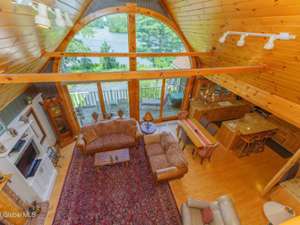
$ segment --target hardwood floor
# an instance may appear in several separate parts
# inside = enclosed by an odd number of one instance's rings
[[[268,148],[263,153],[254,154],[248,157],[240,158],[236,157],[232,152],[227,151],[221,147],[217,149],[210,163],[206,162],[201,166],[199,158],[192,159],[191,149],[187,147],[184,152],[189,162],[189,172],[181,179],[171,181],[170,185],[177,203],[178,207],[190,196],[199,199],[203,199],[211,201],[223,194],[228,194],[232,197],[234,201],[243,225],[264,225],[268,223],[263,214],[262,205],[267,200],[261,197],[260,192],[264,186],[286,161]],[[58,168],[58,178],[50,202],[50,206],[45,225],[51,225],[54,218],[57,205],[67,171],[71,159],[74,143],[61,150],[64,157],[60,162],[61,168]],[[166,126],[174,132],[176,128],[173,121]]]
[[[262,208],[263,204],[267,199],[262,198],[260,194],[263,188],[272,177],[281,167],[285,161],[279,156],[271,150],[266,148],[264,152],[252,155],[248,157],[239,158],[231,152],[226,150],[222,147],[219,147],[214,154],[211,163],[205,162],[202,166],[198,157],[193,160],[190,147],[185,148],[185,155],[189,162],[189,172],[183,178],[169,182],[177,203],[178,207],[190,196],[197,199],[202,199],[212,201],[218,197],[225,194],[230,195],[233,199],[243,225],[263,225],[268,223],[263,214]]]
[[[57,206],[59,202],[60,194],[61,194],[65,178],[68,171],[69,163],[70,165],[72,155],[74,148],[75,142],[67,146],[62,149],[61,150],[62,157],[59,162],[59,166],[57,169],[58,174],[57,177],[55,186],[50,199],[49,205],[49,209],[44,225],[52,225],[54,219]]]

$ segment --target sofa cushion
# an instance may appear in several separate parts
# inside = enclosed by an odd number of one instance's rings
[[[104,136],[113,132],[111,132],[112,128],[112,121],[110,120],[106,120],[108,121],[101,121],[94,125],[94,128],[99,138],[100,137]]]
[[[164,154],[164,150],[163,149],[159,143],[153,143],[155,144],[146,145],[145,148],[148,158],[149,157],[156,155]]]
[[[185,225],[190,225],[192,224],[190,212],[190,208],[188,207],[186,203],[184,203],[181,205],[181,209],[180,212],[181,210],[182,224]]]
[[[212,203],[211,203],[210,207],[213,213],[214,220],[213,221],[210,225],[225,225],[223,221],[223,219],[219,206],[217,201]]]
[[[158,134],[154,134],[144,135],[144,139],[145,145],[151,145],[149,144],[159,143],[160,145],[160,134],[156,133]]]
[[[96,140],[97,139],[97,135],[93,127],[86,127],[82,129],[83,139],[85,140],[86,144],[88,144]]]
[[[111,120],[109,124],[108,124],[106,128],[108,129],[110,134],[119,133],[124,132],[124,131],[120,125],[119,125],[118,121],[114,120]]]
[[[217,199],[218,203],[223,219],[225,225],[240,225],[240,221],[233,203],[231,199],[227,196],[222,196]]]
[[[166,168],[170,166],[170,164],[167,159],[165,155],[163,154],[161,155],[155,155],[150,157],[149,159],[152,171],[153,172],[157,171],[155,170]]]
[[[113,142],[119,145],[120,146],[124,146],[133,144],[135,141],[135,139],[131,136],[126,134],[122,134],[118,133],[119,134],[112,134],[110,135]]]
[[[177,144],[174,144],[170,146],[166,152],[167,159],[170,164],[177,167],[183,167],[187,166],[187,162],[182,152],[178,149]]]
[[[93,152],[97,150],[98,150],[103,147],[103,139],[101,138],[97,138],[96,140],[87,145],[86,146],[86,151],[89,152]]]
[[[130,120],[124,119],[125,120],[121,119],[123,120],[115,120],[115,123],[119,129],[118,128],[117,133],[123,132],[127,132],[125,133],[131,136],[135,136],[136,134],[136,130],[137,130],[136,126],[136,122],[134,120]]]
[[[170,133],[168,132],[162,132],[160,136],[160,141],[163,148],[164,149],[166,150],[168,146],[172,145],[170,144],[178,143],[177,139]]]
[[[101,137],[101,138],[103,141],[103,146],[104,148],[110,146],[111,146],[115,143],[114,142],[112,138],[112,135],[110,134],[106,135]]]
[[[190,208],[190,212],[192,225],[204,225],[201,214],[201,210],[197,208]]]

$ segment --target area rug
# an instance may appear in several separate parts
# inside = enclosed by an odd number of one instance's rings
[[[180,216],[173,196],[168,183],[155,184],[151,171],[142,146],[137,149],[130,149],[130,165],[118,164],[97,169],[93,165],[95,159],[91,156],[83,156],[75,149],[60,199],[54,220],[53,225],[181,225]]]

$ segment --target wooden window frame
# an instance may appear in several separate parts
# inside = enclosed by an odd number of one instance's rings
[[[90,14],[77,22],[57,50],[60,51],[64,51],[68,44],[79,30],[93,20],[107,15],[121,13],[127,13],[128,23],[128,35],[129,53],[136,53],[136,14],[140,14],[154,18],[161,22],[175,32],[187,51],[191,54],[189,58],[191,63],[192,68],[196,68],[196,58],[199,53],[191,53],[193,52],[185,37],[183,35],[179,30],[177,24],[168,18],[152,10],[139,7],[132,3],[129,3],[124,6],[102,9]],[[139,79],[132,79],[128,81],[129,106],[130,112],[130,116],[140,121],[139,96]],[[186,110],[189,101],[190,93],[186,92],[191,92],[194,79],[194,77],[188,79],[185,90],[184,97],[181,107],[181,110]],[[163,86],[160,101],[160,116],[159,121],[171,120],[172,119],[177,119],[178,116],[163,118],[163,101],[165,90]],[[101,81],[97,81],[98,91],[98,95],[102,112],[106,111],[103,96],[103,91],[101,85]],[[73,107],[70,103],[71,100],[68,91],[64,88],[59,87],[63,91],[59,93],[66,103],[64,107]],[[129,71],[137,71],[137,58],[134,56],[129,56]],[[59,71],[61,62],[60,58],[55,58],[54,71]],[[71,119],[78,124],[73,126],[79,128],[77,119]],[[75,117],[74,109],[68,109],[72,114]],[[165,78],[163,78],[163,84],[165,85]],[[63,84],[57,83],[57,87]]]

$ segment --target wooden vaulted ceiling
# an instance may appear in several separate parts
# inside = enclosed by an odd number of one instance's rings
[[[173,0],[160,0],[163,5],[168,8],[169,12],[181,29],[194,51],[213,51],[215,55],[207,57],[201,57],[203,64],[210,67],[265,64],[269,67],[267,71],[262,73],[252,73],[234,74],[226,76],[212,76],[208,78],[224,86],[260,106],[273,112],[278,115],[287,114],[290,109],[283,109],[278,102],[283,102],[283,105],[295,110],[300,118],[300,75],[299,71],[300,35],[299,25],[300,21],[300,2],[296,0]],[[0,0],[0,69],[4,68],[9,73],[35,72],[40,70],[48,58],[42,55],[43,51],[53,51],[61,42],[69,30],[55,27],[47,31],[40,29],[34,25],[34,11],[24,8],[10,8],[10,0]],[[262,49],[266,39],[260,38],[247,38],[245,47],[236,47],[237,36],[233,36],[227,39],[225,44],[221,44],[217,41],[223,33],[230,30],[237,31],[274,33],[289,32],[297,36],[296,40],[290,41],[277,41],[274,49],[270,51]],[[70,13],[74,21],[80,16],[91,0],[39,0]],[[28,85],[0,85],[0,110],[10,100],[25,89]]]
[[[207,66],[254,65],[258,63],[266,64],[269,69],[262,73],[248,73],[223,76],[211,76],[210,79],[224,86],[256,104],[280,116],[284,114],[289,114],[300,121],[299,111],[300,107],[300,75],[299,70],[300,54],[300,1],[296,0],[181,0],[166,0],[168,7],[179,26],[195,51],[214,51],[214,57],[202,58],[203,63]],[[225,31],[237,31],[267,33],[271,33],[288,32],[297,36],[295,41],[276,41],[274,50],[266,50],[262,48],[267,40],[263,38],[246,38],[246,46],[237,48],[236,43],[240,37],[234,36],[229,37],[224,44],[220,44],[218,40]],[[280,102],[284,102],[284,104],[273,105]],[[295,108],[298,114],[293,113]]]
[[[54,51],[66,35],[70,27],[62,28],[55,26],[54,17],[50,16],[51,21],[53,25],[49,30],[40,28],[34,24],[34,19],[36,12],[31,7],[25,6],[19,6],[12,4],[13,0],[0,0],[0,73],[3,69],[7,73],[13,73],[36,72],[42,68],[48,59],[47,57],[43,57],[43,51]],[[39,1],[51,7],[60,9],[65,12],[68,12],[73,22],[80,16],[86,5],[86,0],[41,0]],[[20,94],[25,91],[29,84],[7,85],[0,84],[0,109],[4,108],[8,103]]]

